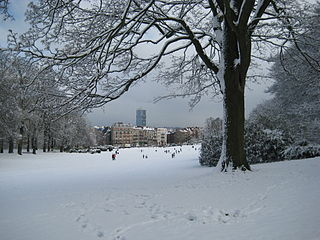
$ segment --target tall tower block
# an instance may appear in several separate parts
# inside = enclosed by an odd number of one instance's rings
[[[139,126],[146,126],[146,110],[141,109],[137,109],[136,112],[136,125]]]

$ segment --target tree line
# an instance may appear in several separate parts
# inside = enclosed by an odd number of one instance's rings
[[[80,113],[75,111],[70,111],[71,107],[67,104],[61,105],[61,99],[66,98],[68,93],[62,83],[57,81],[56,74],[52,69],[47,69],[40,71],[36,63],[32,63],[26,58],[18,56],[12,52],[0,50],[0,99],[1,103],[0,112],[0,152],[4,153],[4,148],[8,148],[8,153],[12,153],[16,147],[18,154],[22,154],[23,145],[27,152],[35,153],[40,147],[44,152],[58,148],[62,151],[76,145],[89,145],[89,133],[87,123]]]

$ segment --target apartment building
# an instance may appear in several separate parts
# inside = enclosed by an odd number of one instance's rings
[[[169,132],[167,128],[154,128],[139,126],[133,126],[130,124],[126,124],[119,122],[112,125],[108,133],[110,136],[110,144],[111,144],[117,147],[131,147],[160,146],[164,146],[168,144],[175,144],[192,143],[197,142],[201,138],[202,132],[201,128],[195,127],[190,127],[181,129],[177,129],[171,132]]]
[[[167,145],[167,136],[168,132],[167,128],[156,128],[155,130],[155,134],[157,146],[163,146]]]
[[[111,139],[112,145],[120,147],[131,147],[133,144],[133,126],[129,124],[125,124],[121,122],[120,122],[113,124],[111,128]]]
[[[202,135],[202,129],[198,127],[186,127],[188,128],[177,129],[168,133],[167,136],[167,142],[170,144],[174,144],[193,143],[198,142]]]
[[[133,127],[133,145],[136,146],[153,146],[157,145],[155,130],[154,128],[144,127]]]

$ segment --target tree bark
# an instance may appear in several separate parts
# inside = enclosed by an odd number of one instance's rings
[[[31,142],[32,153],[35,154],[36,154],[36,152],[38,149],[37,137],[37,133],[36,128],[34,128],[32,133]]]
[[[4,141],[1,137],[0,142],[0,153],[3,153],[4,151]]]
[[[47,147],[47,151],[50,152],[51,148],[51,137],[49,134],[48,138]]]
[[[221,77],[224,85],[222,88],[224,100],[224,126],[223,143],[221,157],[221,170],[226,172],[229,167],[235,169],[250,170],[250,167],[246,159],[245,148],[244,130],[245,114],[244,94],[246,75],[248,69],[249,63],[246,58],[240,56],[239,39],[237,39],[237,35],[228,24],[225,24],[224,29],[223,51],[222,55],[224,62],[222,69],[223,73]],[[251,51],[249,44],[248,51]]]
[[[55,146],[55,141],[53,137],[51,137],[51,151],[53,151]]]
[[[32,137],[32,151],[33,149],[32,153],[35,154],[36,154],[37,148],[37,137]]]
[[[18,154],[21,155],[22,155],[23,142],[24,128],[23,123],[22,121],[22,125],[19,130],[18,143]]]
[[[46,130],[44,130],[44,134],[43,137],[44,135],[43,140],[43,152],[46,152],[47,147],[46,143],[47,145],[47,134]]]
[[[8,153],[13,153],[14,145],[13,137],[9,137],[8,144],[9,142],[9,146]]]
[[[18,143],[18,147],[17,151],[19,155],[22,155],[22,148],[23,142],[22,144],[23,140],[21,136],[21,139],[19,136]]]
[[[224,144],[223,148],[224,152],[223,155],[225,161],[222,165],[222,170],[226,171],[231,162],[234,169],[238,168],[250,170],[250,167],[246,159],[245,151],[244,126],[245,120],[244,93],[244,89],[241,89],[237,83],[239,80],[239,76],[235,73],[230,74],[232,75],[226,74],[225,78],[226,82],[224,101],[224,109],[225,113],[224,126]]]
[[[27,148],[26,149],[29,154],[30,150],[30,136],[28,133],[27,138]]]

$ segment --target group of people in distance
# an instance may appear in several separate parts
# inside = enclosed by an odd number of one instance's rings
[[[177,154],[182,152],[182,148],[178,149],[174,148],[173,151],[171,151],[168,149],[164,150],[164,151],[167,155],[168,153],[172,155],[171,156],[173,159],[176,155]],[[117,154],[119,154],[119,149],[116,149],[114,153],[112,153],[112,160],[116,160]],[[142,156],[143,159],[147,159],[148,157],[148,155],[144,154]],[[197,147],[196,149],[193,145],[192,148],[195,148],[193,149],[197,150]],[[141,151],[140,149],[141,153],[143,152],[142,148]],[[156,152],[158,151],[156,150],[155,150]]]

